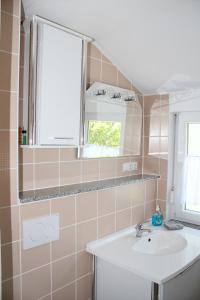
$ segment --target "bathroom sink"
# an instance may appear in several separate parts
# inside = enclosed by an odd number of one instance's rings
[[[137,241],[133,246],[132,248],[133,250],[143,254],[156,255],[163,255],[170,254],[178,252],[182,250],[186,247],[187,243],[186,239],[182,236],[173,232],[157,231],[157,232],[144,236]]]
[[[101,259],[115,265],[127,270],[141,277],[149,280],[158,284],[166,282],[188,268],[192,263],[200,258],[200,231],[191,228],[185,227],[181,230],[174,232],[166,230],[164,227],[156,228],[147,223],[148,224],[144,224],[144,228],[148,228],[152,230],[152,233],[143,234],[141,238],[136,237],[136,230],[134,226],[112,234],[99,240],[94,241],[87,244],[87,251],[97,257],[97,259]]]

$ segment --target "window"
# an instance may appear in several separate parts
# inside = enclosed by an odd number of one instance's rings
[[[195,223],[200,224],[200,113],[191,112],[189,113],[181,113],[178,115],[177,126],[176,139],[175,168],[175,190],[176,212],[176,217],[179,219]]]
[[[200,139],[197,137],[200,137],[200,123],[187,123],[187,156],[186,160],[188,161],[185,165],[185,177],[187,178],[187,182],[186,183],[185,181],[187,194],[186,193],[185,209],[190,211],[199,212],[200,214],[200,191],[199,187],[200,175]]]

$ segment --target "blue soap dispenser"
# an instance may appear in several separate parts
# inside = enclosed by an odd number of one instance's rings
[[[159,205],[156,206],[156,211],[152,216],[152,225],[155,226],[161,226],[163,222],[163,216],[160,209]]]

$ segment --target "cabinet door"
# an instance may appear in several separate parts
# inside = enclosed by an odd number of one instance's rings
[[[100,258],[96,258],[97,261],[96,266],[96,296],[95,300],[151,300],[151,282],[148,280],[140,277],[136,275],[129,271],[105,261]]]
[[[36,143],[42,145],[56,144],[73,145],[79,145],[80,120],[80,109],[82,70],[82,53],[83,43],[82,39],[65,31],[47,24],[39,23],[38,28],[37,66],[36,110]]]
[[[170,280],[164,284],[160,287],[160,300],[199,300],[200,298],[200,283],[199,285],[200,279],[200,261],[194,263],[191,267],[176,277]]]

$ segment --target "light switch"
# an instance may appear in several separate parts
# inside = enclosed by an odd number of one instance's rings
[[[52,241],[59,240],[59,214],[54,214],[50,216],[45,216],[33,219],[31,219],[23,221],[23,249],[28,249],[41,245],[48,243]]]
[[[123,172],[128,172],[137,170],[137,162],[126,162],[128,163],[124,163],[123,166]]]

